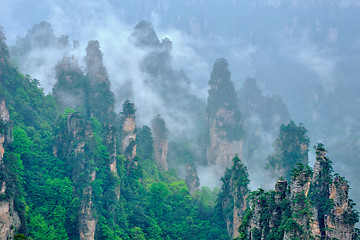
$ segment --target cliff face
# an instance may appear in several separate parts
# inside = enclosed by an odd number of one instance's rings
[[[90,124],[81,116],[75,113],[69,113],[64,122],[65,125],[58,137],[58,141],[54,150],[55,155],[69,160],[72,167],[72,178],[76,185],[75,194],[80,198],[79,223],[79,233],[80,239],[95,239],[96,220],[94,216],[94,209],[91,183],[95,180],[96,174],[92,157],[89,153],[93,147],[93,133]]]
[[[8,198],[7,195],[8,179],[1,177],[0,182],[1,189],[0,190],[0,194],[2,197],[0,203],[0,240],[13,239],[15,232],[19,229],[21,224],[19,216],[14,207],[14,198],[12,197]],[[3,159],[5,151],[7,145],[11,143],[11,129],[10,118],[9,113],[6,107],[5,100],[0,99],[0,164],[1,172],[7,171],[7,168],[4,164]]]
[[[314,171],[313,176],[311,182],[311,187],[310,191],[313,204],[313,220],[311,226],[311,230],[314,237],[318,239],[326,239],[327,235],[326,228],[326,224],[325,220],[326,216],[329,212],[331,207],[331,203],[329,199],[330,194],[329,190],[331,182],[331,170],[332,172],[331,162],[326,156],[326,151],[321,144],[316,149],[316,159],[314,167]]]
[[[223,183],[222,190],[220,197],[221,202],[223,211],[224,219],[226,221],[227,229],[228,233],[231,238],[237,237],[239,234],[238,229],[240,225],[240,221],[244,215],[248,205],[246,200],[249,192],[248,187],[249,182],[247,170],[243,163],[241,161],[237,155],[233,159],[233,165],[230,169],[226,168],[225,175],[222,179]]]
[[[192,194],[196,191],[199,190],[200,183],[199,178],[197,174],[197,172],[194,164],[187,163],[186,166],[186,173],[185,182],[187,186],[190,193],[191,194]]]
[[[3,156],[5,151],[4,147],[5,143],[5,141],[9,143],[11,139],[10,129],[6,125],[9,123],[10,119],[9,113],[6,107],[5,100],[3,99],[1,100],[0,98],[0,122],[1,126],[0,130],[0,166],[3,162]]]
[[[332,180],[332,174],[331,161],[326,156],[326,151],[322,144],[318,144],[316,151],[317,155],[315,164],[314,171],[308,166],[300,164],[293,170],[290,189],[286,192],[286,181],[282,180],[278,181],[275,187],[275,192],[265,192],[261,190],[251,193],[252,207],[248,212],[247,217],[244,218],[239,229],[240,235],[239,239],[318,239],[322,240],[339,239],[355,239],[355,224],[358,220],[358,213],[354,210],[352,201],[348,197],[348,191],[349,187],[345,179],[336,174]]]
[[[351,204],[353,204],[348,197],[349,186],[344,178],[336,175],[330,187],[330,199],[332,199],[334,203],[334,206],[329,215],[325,218],[327,230],[327,234],[330,239],[355,239],[354,233],[355,229],[354,222],[357,216],[354,216]]]
[[[128,161],[127,165],[127,169],[128,169],[133,166],[134,162],[133,161],[136,156],[136,152],[137,144],[136,146],[135,117],[135,108],[133,103],[132,103],[128,100],[127,99],[123,105],[123,110],[121,118],[121,153],[125,156]]]
[[[209,83],[210,88],[207,104],[207,113],[209,136],[207,148],[207,159],[208,165],[214,164],[218,166],[218,169],[224,169],[231,166],[232,162],[231,161],[235,154],[242,156],[242,133],[243,135],[242,125],[240,119],[240,110],[238,109],[236,95],[233,83],[230,78],[231,73],[228,68],[228,62],[224,59],[218,59],[214,64]]]
[[[209,118],[209,143],[207,149],[207,156],[208,164],[210,165],[214,164],[220,166],[220,168],[224,169],[227,167],[231,167],[232,159],[237,153],[240,157],[242,154],[242,149],[243,141],[230,140],[226,139],[227,133],[223,128],[227,125],[231,125],[240,124],[235,122],[234,117],[234,112],[231,111],[224,108],[219,108],[214,117]]]
[[[88,82],[88,94],[89,94],[88,98],[90,113],[94,115],[100,122],[104,123],[108,123],[114,120],[115,117],[114,112],[114,95],[110,89],[110,83],[106,69],[103,63],[103,55],[100,49],[100,45],[98,41],[89,41],[88,45],[86,49],[87,54],[85,58],[86,62],[87,71],[86,75]]]
[[[290,203],[291,219],[290,221],[293,221],[293,227],[290,227],[285,230],[284,239],[292,239],[296,238],[305,239],[309,239],[311,235],[310,232],[310,224],[312,224],[311,217],[311,207],[307,199],[309,191],[311,176],[311,172],[305,168],[305,169],[300,167],[297,172],[294,173],[290,186],[290,194],[288,195],[288,199]]]
[[[167,154],[168,152],[168,131],[165,124],[165,122],[159,115],[153,119],[151,123],[153,132],[153,142],[154,154],[156,162],[157,167],[162,170],[168,170]]]

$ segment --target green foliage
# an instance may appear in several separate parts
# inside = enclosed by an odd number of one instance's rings
[[[122,114],[126,116],[130,115],[134,115],[136,111],[134,103],[133,103],[128,99],[126,99],[123,105],[123,109]]]
[[[217,119],[217,125],[216,127],[220,130],[225,132],[226,134],[225,138],[229,140],[237,140],[241,139],[244,135],[244,131],[241,125],[241,115],[237,103],[237,98],[234,86],[234,84],[231,79],[231,74],[228,68],[228,64],[226,59],[220,58],[222,59],[217,59],[213,66],[213,69],[211,73],[211,77],[209,81],[210,88],[208,92],[209,93],[207,101],[207,113],[208,119]],[[218,109],[224,109],[227,113],[218,114]]]
[[[308,146],[310,141],[307,135],[308,130],[304,126],[301,122],[298,127],[292,120],[288,125],[281,125],[279,134],[276,140],[274,141],[275,153],[271,155],[267,158],[268,166],[271,169],[275,171],[282,172],[282,175],[289,183],[291,179],[291,170],[295,167],[297,163],[301,163],[304,165],[308,165]]]
[[[137,149],[137,156],[144,160],[151,159],[153,159],[154,150],[153,147],[153,139],[152,135],[151,130],[148,126],[143,126],[143,127],[139,129],[138,128],[136,132],[137,142],[138,140]]]
[[[250,225],[250,221],[252,217],[253,213],[254,212],[249,209],[248,208],[244,216],[238,229],[239,235],[239,236],[234,239],[237,240],[246,240],[250,238],[250,236],[248,234],[247,229],[248,229]]]
[[[291,175],[293,180],[297,178],[298,176],[302,174],[304,175],[306,179],[308,179],[313,176],[313,171],[311,167],[300,162],[299,161],[296,165],[296,168],[292,169],[291,171]]]
[[[209,82],[210,88],[209,92],[207,112],[211,115],[215,114],[219,108],[224,107],[228,109],[232,110],[237,108],[236,92],[235,91],[234,84],[231,79],[231,71],[230,73],[227,60],[223,58],[216,60],[213,66]]]

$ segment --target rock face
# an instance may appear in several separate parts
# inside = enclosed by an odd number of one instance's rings
[[[356,218],[354,214],[351,206],[352,202],[348,198],[349,185],[345,179],[339,176],[335,176],[334,180],[330,188],[330,199],[332,199],[334,203],[334,206],[330,214],[326,218],[327,235],[332,239],[355,239],[354,233],[355,229],[354,222]]]
[[[286,180],[280,180],[276,183],[275,192],[267,192],[260,190],[251,193],[252,207],[242,221],[239,229],[240,235],[240,239],[314,239],[326,240],[335,239],[343,239],[347,240],[355,239],[355,224],[358,220],[358,213],[354,210],[352,202],[348,197],[348,191],[349,187],[345,179],[336,174],[332,181],[331,166],[331,161],[326,156],[326,151],[322,144],[318,144],[316,150],[317,155],[315,164],[314,171],[308,166],[300,164],[292,171],[292,180],[288,192],[286,189]]]
[[[136,146],[135,117],[135,108],[133,103],[132,103],[128,100],[127,99],[123,105],[123,110],[121,120],[121,153],[126,157],[128,161],[127,168],[129,169],[134,163],[133,161],[136,155],[136,150],[137,144]]]
[[[237,237],[239,235],[238,228],[240,225],[240,221],[243,217],[247,208],[247,198],[249,190],[248,187],[249,182],[247,170],[243,163],[241,161],[237,155],[233,159],[233,165],[230,169],[226,168],[225,175],[222,179],[223,183],[222,190],[220,197],[222,205],[223,213],[227,226],[228,233],[231,238]]]
[[[310,191],[312,200],[314,202],[313,207],[313,217],[311,227],[312,234],[315,238],[320,239],[326,239],[327,236],[325,219],[327,214],[329,214],[331,204],[329,198],[330,194],[329,190],[331,183],[331,173],[332,171],[331,162],[326,156],[326,151],[322,144],[319,144],[316,149],[316,159],[314,167],[314,171],[313,176],[311,182],[311,187]]]
[[[2,197],[0,203],[0,240],[5,240],[14,238],[14,233],[19,229],[21,224],[19,216],[14,207],[14,201],[13,197],[9,198],[8,199],[6,191],[8,183],[6,179],[0,178],[0,184],[1,188],[0,190],[0,194]],[[1,171],[7,171],[7,167],[4,165],[3,158],[5,151],[7,145],[11,143],[11,129],[10,118],[9,113],[6,107],[5,100],[0,98],[0,165]]]
[[[311,222],[311,207],[308,201],[306,200],[308,195],[309,191],[311,176],[311,171],[306,168],[299,167],[298,171],[294,172],[290,187],[290,193],[288,197],[290,203],[291,217],[291,221],[293,221],[293,227],[289,228],[285,230],[284,239],[292,239],[296,238],[305,239],[309,239],[311,235],[309,230]]]
[[[9,113],[6,107],[5,101],[4,99],[0,99],[0,166],[3,162],[3,155],[5,151],[4,147],[5,141],[8,142],[10,142],[11,138],[10,130],[6,125],[9,123],[10,119]]]
[[[90,240],[95,238],[96,220],[94,216],[94,208],[92,198],[92,190],[91,183],[95,180],[96,176],[94,162],[89,151],[94,148],[93,135],[92,129],[89,123],[80,115],[76,113],[69,113],[62,123],[66,125],[61,129],[63,130],[59,135],[57,144],[58,148],[54,150],[55,155],[67,159],[71,164],[73,170],[72,175],[73,180],[77,185],[75,192],[78,196],[80,200],[79,221],[79,235],[81,240]]]
[[[168,152],[168,130],[166,127],[165,122],[159,115],[153,119],[151,123],[152,127],[153,137],[153,142],[154,154],[156,162],[157,167],[162,170],[168,170],[167,154]]]
[[[215,117],[209,119],[209,134],[210,142],[207,148],[207,156],[208,164],[210,165],[214,164],[220,166],[222,168],[231,167],[232,159],[236,154],[242,154],[242,148],[243,142],[241,141],[228,140],[226,137],[227,133],[223,130],[221,128],[227,124],[237,124],[233,120],[233,113],[231,110],[223,109],[219,109],[216,113]]]
[[[106,135],[106,139],[105,144],[107,147],[109,154],[109,164],[110,172],[117,178],[118,178],[117,165],[117,138],[115,128],[111,125],[107,125],[106,127],[105,125]],[[118,200],[119,200],[120,196],[120,185],[115,186],[115,193]]]
[[[242,157],[242,135],[243,133],[240,120],[240,112],[237,105],[236,95],[233,84],[230,78],[230,72],[228,68],[228,62],[224,59],[218,59],[214,64],[209,83],[210,87],[208,99],[207,114],[209,133],[209,142],[207,148],[207,159],[208,165],[216,164],[220,170],[231,166],[233,157],[237,154]]]
[[[194,164],[188,163],[186,165],[186,173],[185,182],[187,186],[190,193],[191,194],[192,194],[196,191],[199,190],[200,183],[198,175]]]
[[[87,54],[85,58],[86,64],[86,76],[79,66],[78,63],[74,57],[63,57],[57,64],[55,68],[57,81],[53,89],[54,97],[58,104],[61,112],[68,107],[75,109],[88,117],[95,116],[101,123],[108,124],[114,121],[115,117],[114,108],[114,96],[110,89],[110,82],[105,68],[103,64],[102,52],[100,50],[99,41],[90,41],[86,50]]]
[[[94,115],[99,121],[103,123],[108,123],[115,119],[114,110],[114,96],[110,88],[110,83],[107,72],[103,63],[103,55],[100,50],[100,46],[98,41],[89,41],[88,45],[86,49],[87,54],[85,58],[87,71],[86,76],[88,83],[89,87],[88,88],[90,113]]]

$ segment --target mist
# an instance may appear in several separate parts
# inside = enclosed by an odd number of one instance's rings
[[[46,93],[51,93],[55,82],[54,66],[65,55],[75,57],[83,69],[86,44],[90,40],[98,40],[104,57],[104,64],[107,70],[116,101],[116,111],[121,112],[122,104],[125,99],[124,90],[131,92],[130,97],[136,104],[138,125],[148,125],[157,114],[161,114],[173,136],[185,135],[192,131],[201,132],[192,114],[180,107],[169,108],[167,100],[147,83],[152,76],[141,69],[141,62],[155,49],[135,46],[131,37],[135,27],[142,19],[150,22],[155,30],[159,40],[167,38],[172,42],[171,59],[171,69],[177,72],[183,71],[188,81],[189,90],[205,107],[212,63],[219,57],[225,57],[229,63],[236,89],[240,90],[248,77],[254,77],[264,95],[280,95],[292,119],[298,122],[303,122],[308,130],[312,146],[321,140],[327,147],[336,171],[343,175],[355,186],[360,183],[357,152],[360,147],[359,134],[359,91],[360,27],[359,14],[360,2],[355,0],[330,1],[278,1],[274,0],[258,1],[147,1],[146,3],[130,1],[77,1],[71,4],[63,1],[44,1],[4,0],[0,8],[0,23],[4,28],[10,48],[26,36],[27,31],[35,24],[45,20],[50,23],[57,38],[68,34],[70,46],[66,48],[51,46],[32,47],[19,59],[14,59],[20,71],[39,80]],[[276,132],[266,132],[260,137],[263,144],[257,165],[250,166],[252,159],[244,159],[249,169],[252,189],[259,187],[269,188],[263,184],[269,182],[256,167],[265,165],[264,158],[273,152],[272,143],[277,136]],[[212,179],[222,177],[200,164],[197,169],[202,185],[214,186],[220,183]],[[359,202],[359,190],[355,188],[350,191],[353,198]],[[312,149],[308,157],[311,165],[314,161],[314,154]],[[73,40],[79,41],[79,48],[71,47]]]

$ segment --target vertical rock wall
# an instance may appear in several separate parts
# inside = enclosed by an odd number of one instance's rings
[[[75,194],[77,194],[80,199],[79,220],[79,232],[80,240],[91,240],[95,238],[96,223],[97,221],[94,215],[95,209],[94,209],[91,183],[95,180],[96,176],[95,167],[93,161],[89,153],[93,147],[93,134],[91,126],[83,117],[76,113],[69,113],[65,121],[66,127],[65,125],[58,137],[58,141],[55,145],[54,153],[58,156],[67,159],[73,167],[72,175],[73,181],[76,185]]]
[[[156,162],[157,167],[162,170],[168,170],[167,154],[168,152],[168,129],[166,128],[165,121],[158,115],[153,119],[151,123],[153,132],[153,140],[154,154]]]
[[[14,205],[14,201],[13,197],[9,198],[8,199],[6,191],[8,184],[7,179],[1,178],[0,183],[1,188],[0,191],[0,196],[2,196],[0,203],[0,240],[12,239],[17,230],[20,228],[21,222],[18,214],[15,210]],[[1,171],[8,171],[3,161],[4,154],[6,150],[6,146],[11,143],[11,128],[10,117],[9,112],[6,107],[5,100],[0,98],[0,165]]]

